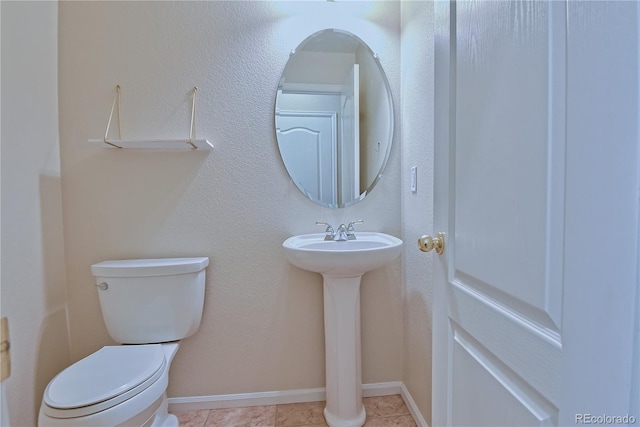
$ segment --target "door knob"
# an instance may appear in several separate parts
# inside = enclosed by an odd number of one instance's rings
[[[445,242],[444,238],[445,234],[442,232],[438,232],[435,238],[431,236],[427,235],[421,236],[418,240],[418,246],[420,250],[424,252],[428,252],[435,248],[436,254],[443,254]]]

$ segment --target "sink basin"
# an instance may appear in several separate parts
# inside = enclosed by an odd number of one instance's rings
[[[283,246],[286,251],[288,259],[294,266],[310,271],[333,277],[353,277],[360,276],[368,271],[376,269],[392,261],[399,256],[403,242],[396,237],[382,233],[372,232],[357,232],[356,240],[342,241],[324,241],[325,233],[308,234],[293,236],[284,241]]]

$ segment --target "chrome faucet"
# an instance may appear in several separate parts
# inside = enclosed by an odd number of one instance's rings
[[[334,237],[334,241],[345,241],[349,240],[347,233],[347,228],[345,224],[341,224],[338,228],[336,235]]]
[[[363,220],[357,220],[349,223],[349,225],[341,224],[338,228],[336,233],[331,225],[325,222],[316,221],[316,225],[326,225],[324,241],[339,241],[356,240],[354,224],[360,224],[364,222]]]

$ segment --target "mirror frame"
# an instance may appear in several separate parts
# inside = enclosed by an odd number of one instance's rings
[[[275,100],[274,116],[275,134],[280,157],[290,178],[303,195],[313,202],[324,207],[333,208],[345,208],[353,205],[363,200],[372,190],[382,178],[386,169],[394,142],[395,123],[394,116],[394,102],[391,89],[388,78],[385,72],[379,57],[362,39],[349,31],[335,28],[327,28],[313,33],[300,42],[297,47],[290,52],[289,58],[283,69],[277,89]],[[284,75],[292,57],[299,52],[312,40],[328,32],[339,33],[350,37],[360,46],[364,47],[373,61],[382,81],[383,88],[380,92],[385,94],[387,99],[389,112],[387,117],[388,133],[380,139],[385,138],[386,145],[383,159],[372,180],[367,184],[367,188],[360,191],[360,195],[344,203],[327,203],[312,197],[298,184],[292,175],[283,155],[280,138],[278,136],[278,126],[279,100],[282,92]],[[364,143],[360,138],[360,144]]]

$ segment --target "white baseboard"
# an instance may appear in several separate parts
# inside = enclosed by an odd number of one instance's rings
[[[299,389],[295,390],[219,395],[188,397],[173,397],[168,399],[169,407],[169,412],[182,411],[219,409],[241,407],[271,405],[310,402],[322,401],[326,400],[325,393],[325,388],[316,388],[312,389]],[[429,427],[425,421],[408,391],[403,383],[397,382],[362,384],[362,397],[370,397],[400,394],[406,404],[418,427]]]
[[[403,399],[415,421],[418,427],[429,427],[426,421],[419,410],[415,402],[409,392],[404,383],[400,383],[401,387],[401,395]]]
[[[271,405],[320,401],[325,400],[325,388],[315,388],[313,389],[302,389],[283,391],[277,391],[250,393],[188,397],[174,397],[168,399],[169,405],[169,412],[176,411],[202,410]]]

